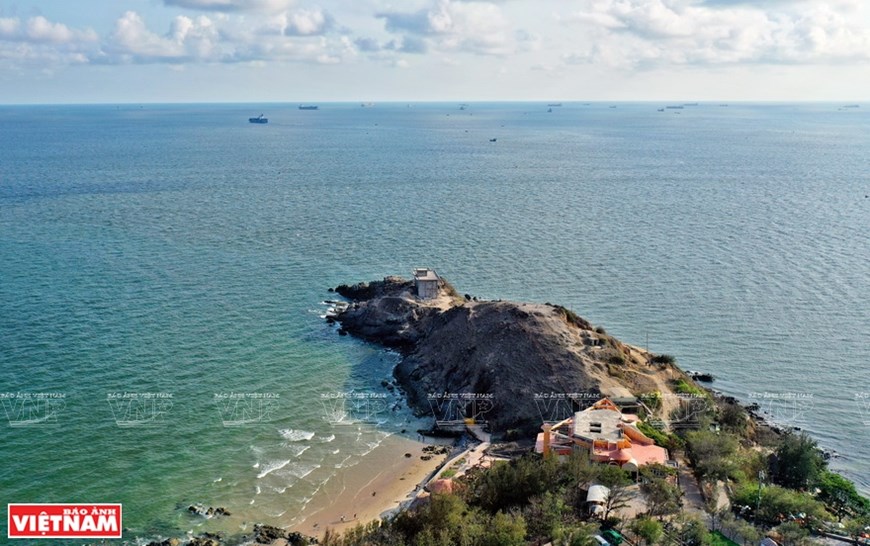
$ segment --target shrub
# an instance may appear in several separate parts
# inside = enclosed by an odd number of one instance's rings
[[[676,360],[673,356],[666,354],[661,354],[653,356],[652,361],[654,363],[666,365],[672,365],[676,364]]]
[[[702,396],[706,396],[706,392],[699,387],[686,381],[686,380],[681,378],[674,381],[674,389],[676,393],[683,394],[688,394]]]
[[[810,519],[819,520],[829,520],[830,516],[826,511],[823,505],[809,494],[787,489],[776,485],[769,485],[761,488],[759,510],[755,517],[758,522],[773,525],[780,523],[782,518],[801,513],[805,513]],[[747,506],[750,513],[755,511],[756,503],[758,502],[759,488],[758,483],[744,482],[735,489],[732,498],[732,506]]]
[[[794,489],[805,489],[815,484],[821,476],[827,464],[815,441],[804,433],[797,435],[792,432],[784,436],[773,457],[770,468],[772,481],[782,486]]]

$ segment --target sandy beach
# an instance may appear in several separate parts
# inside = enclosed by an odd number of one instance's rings
[[[333,479],[319,491],[301,514],[303,520],[292,529],[311,536],[322,537],[327,528],[340,531],[384,517],[418,492],[420,485],[445,459],[446,455],[436,455],[427,461],[422,460],[423,448],[434,443],[430,438],[424,443],[399,436],[391,436],[354,466]]]

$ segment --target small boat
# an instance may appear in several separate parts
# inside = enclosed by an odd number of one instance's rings
[[[552,108],[548,108],[547,112],[550,113],[552,113],[553,109],[552,111]]]
[[[300,110],[317,110],[320,108],[316,105],[299,105],[298,108]]]
[[[660,108],[656,111],[660,112],[664,112],[665,110],[664,108]]]
[[[493,138],[489,139],[489,142],[496,142],[497,140],[497,138]]]
[[[249,118],[249,123],[260,124],[264,124],[268,123],[268,118],[265,117],[263,113],[258,116]]]

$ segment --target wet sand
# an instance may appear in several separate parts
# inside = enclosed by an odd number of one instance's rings
[[[330,480],[315,496],[300,516],[304,519],[292,529],[321,539],[327,528],[342,532],[358,524],[364,524],[387,516],[405,501],[413,498],[422,488],[421,484],[445,459],[446,455],[436,455],[427,461],[422,460],[423,448],[433,443],[423,443],[399,436],[391,436],[354,466],[343,470],[341,474]],[[412,457],[406,457],[405,453],[410,453]]]

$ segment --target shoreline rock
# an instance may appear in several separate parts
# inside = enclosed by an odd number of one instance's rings
[[[379,281],[338,286],[334,291],[352,302],[334,317],[342,332],[398,351],[402,357],[394,372],[396,382],[406,395],[410,406],[418,415],[433,414],[437,420],[461,422],[464,417],[486,421],[493,432],[500,435],[514,429],[526,434],[536,433],[544,419],[540,396],[581,393],[592,402],[608,389],[627,388],[635,393],[662,390],[664,368],[650,365],[651,355],[622,343],[566,308],[559,305],[477,300],[462,297],[446,280],[441,279],[438,297],[430,300],[416,298],[412,281],[392,276]]]

